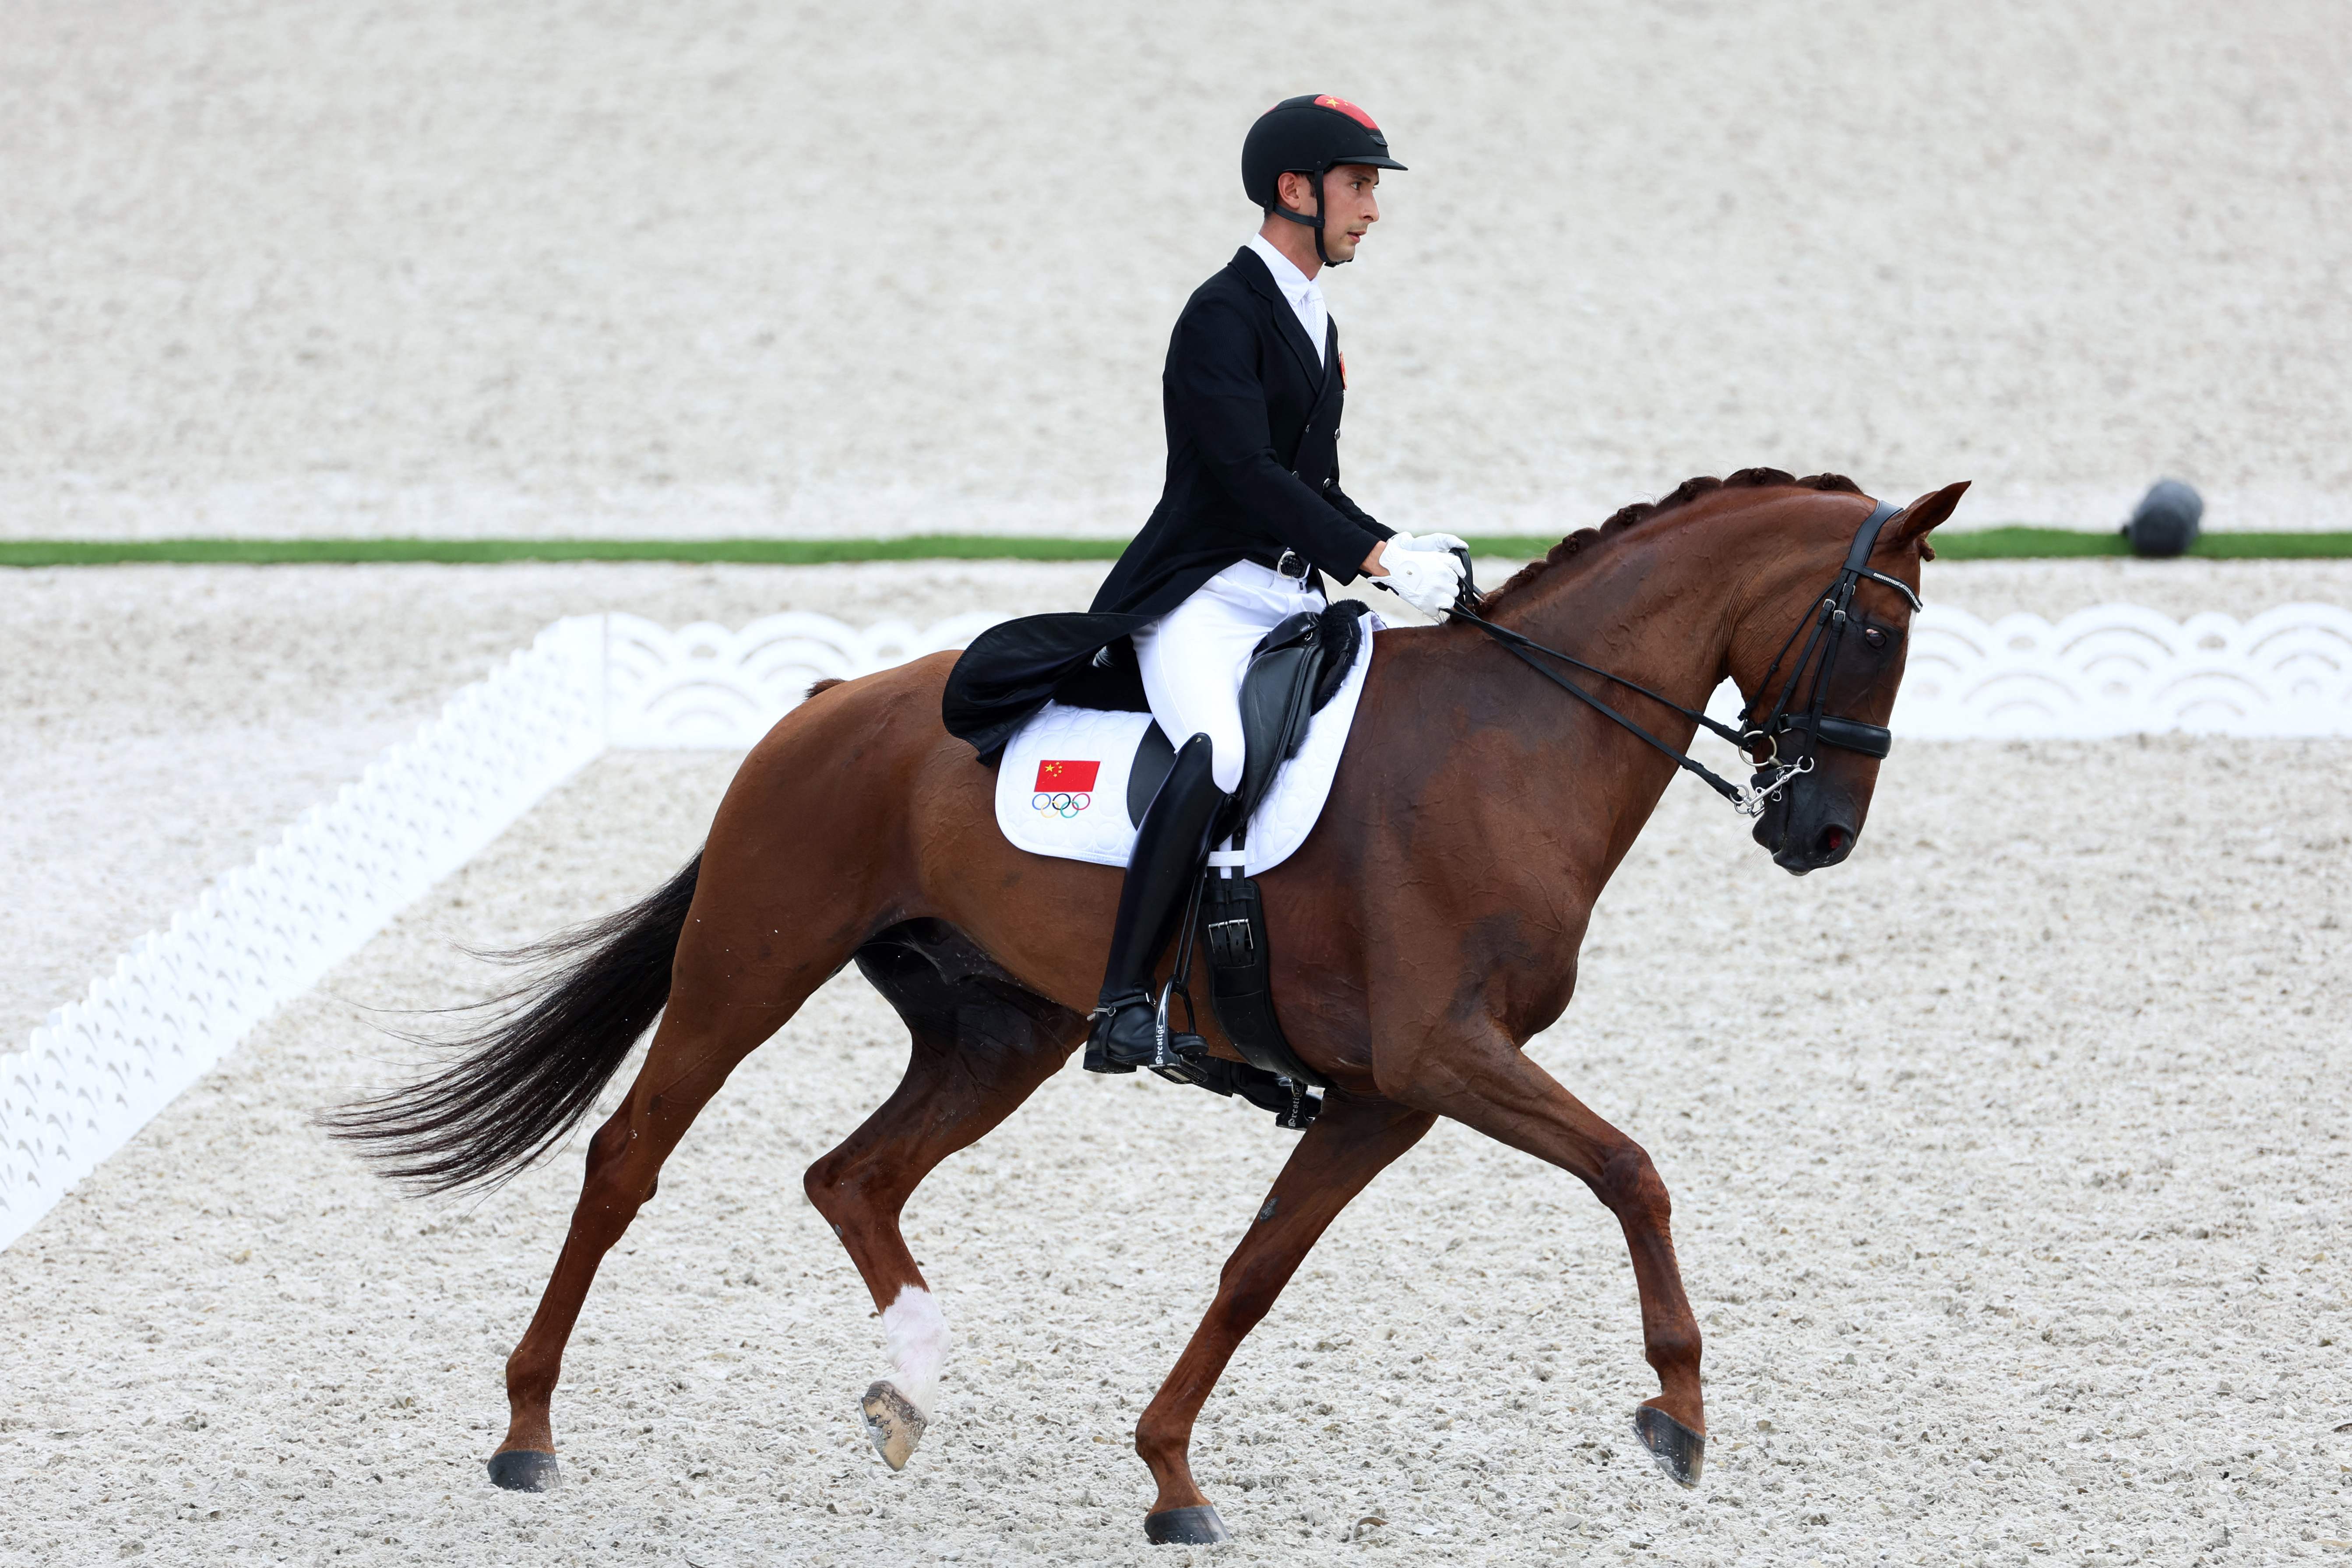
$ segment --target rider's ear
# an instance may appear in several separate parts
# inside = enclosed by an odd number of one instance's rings
[[[1951,516],[1960,499],[1972,481],[1959,481],[1916,499],[1891,521],[1885,536],[1886,544],[1904,549],[1916,547],[1923,560],[1934,560],[1933,549],[1927,544],[1927,534]]]

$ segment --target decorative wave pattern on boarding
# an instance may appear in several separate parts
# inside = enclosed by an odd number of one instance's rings
[[[2076,612],[2053,624],[2038,616],[2017,613],[1990,623],[1966,612],[1930,604],[1913,624],[1905,680],[1889,726],[1896,737],[1914,740],[2105,739],[2131,734],[2179,732],[2256,737],[2352,737],[2352,610],[2310,604],[2280,605],[2242,622],[2226,615],[2204,612],[2182,623],[2137,605],[2105,605]],[[1727,683],[1710,699],[1707,711],[1727,722],[1737,717],[1740,699]]]

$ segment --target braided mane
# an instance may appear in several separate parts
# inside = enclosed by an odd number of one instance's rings
[[[1490,616],[1528,591],[1549,569],[1571,559],[1592,544],[1615,536],[1705,495],[1724,489],[1787,486],[1822,491],[1862,493],[1859,487],[1845,476],[1825,472],[1799,479],[1781,469],[1748,467],[1720,479],[1706,476],[1690,478],[1656,501],[1633,503],[1618,510],[1599,527],[1578,530],[1551,548],[1542,559],[1527,564],[1500,587],[1484,595],[1480,613]]]

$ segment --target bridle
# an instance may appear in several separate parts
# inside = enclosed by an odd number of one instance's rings
[[[1918,595],[1900,580],[1867,565],[1885,523],[1903,508],[1882,500],[1860,527],[1836,578],[1822,595],[1817,613],[1797,623],[1759,682],[1756,697],[1742,704],[1736,729],[1637,683],[1532,640],[1480,616],[1465,556],[1463,591],[1448,616],[1478,627],[1544,678],[1697,776],[1747,816],[1759,816],[1792,780],[1814,771],[1817,749],[1825,745],[1879,759],[1890,753],[1891,735],[1887,728],[1825,712],[1831,678],[1850,624],[1853,595],[1864,578],[1895,588],[1917,610],[1923,607]],[[1738,786],[1538,661],[1538,656],[1560,662],[1649,698],[1736,746],[1758,770],[1749,786]],[[1808,624],[1811,631],[1769,710],[1761,709],[1775,676]],[[1782,755],[1783,737],[1796,737],[1794,757]]]

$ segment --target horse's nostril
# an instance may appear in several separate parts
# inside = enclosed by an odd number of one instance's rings
[[[1834,856],[1843,853],[1852,841],[1852,834],[1842,826],[1831,825],[1823,829],[1821,841],[1822,851],[1825,855]]]

